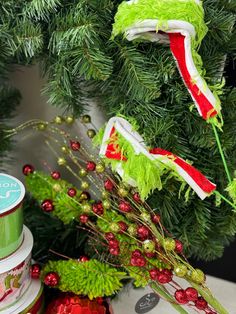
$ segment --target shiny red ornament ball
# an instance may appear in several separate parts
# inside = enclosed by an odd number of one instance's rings
[[[70,146],[73,151],[78,151],[79,150],[81,145],[80,144],[78,141],[70,141]]]
[[[183,252],[183,243],[180,241],[176,239],[175,240],[175,251],[180,254],[181,253]]]
[[[51,177],[55,180],[56,180],[60,179],[61,175],[60,172],[56,171],[52,171],[54,172],[51,172]]]
[[[133,200],[138,203],[141,201],[140,194],[137,192],[133,194]]]
[[[94,300],[90,300],[87,298],[75,295],[71,293],[61,293],[61,294],[49,304],[45,312],[43,313],[48,314],[103,314],[107,313],[106,310],[106,306],[104,305],[105,301],[101,302],[102,301],[97,298]]]
[[[83,215],[80,215],[79,219],[81,223],[86,224],[89,220],[89,216],[85,214],[81,214]]]
[[[32,165],[28,164],[27,164],[23,166],[22,171],[25,176],[29,176],[28,175],[33,173],[35,169],[34,168]]]
[[[89,261],[90,259],[86,256],[81,256],[79,260],[79,261],[83,263]]]
[[[109,233],[105,233],[105,236],[106,240],[110,241],[108,240],[114,240],[115,239],[115,235],[111,232],[107,232]]]
[[[120,212],[121,211],[127,213],[128,213],[132,211],[131,205],[126,201],[121,201],[119,205]]]
[[[54,209],[53,201],[49,199],[44,200],[41,204],[41,208],[44,210],[42,211],[48,212],[52,212]]]
[[[39,264],[33,264],[30,269],[30,272],[31,278],[35,279],[39,279],[41,272],[41,268]]]
[[[94,162],[90,161],[88,161],[86,165],[86,169],[89,171],[94,171],[96,168],[96,164]]]
[[[181,289],[179,290],[177,290],[174,295],[177,302],[181,304],[187,304],[188,302],[188,300],[185,290]]]
[[[195,302],[195,304],[196,308],[200,310],[204,310],[206,309],[208,305],[204,298],[200,297],[198,297],[198,298]]]
[[[77,193],[76,189],[74,188],[69,188],[67,192],[68,196],[73,197],[75,197]]]
[[[51,272],[47,273],[44,279],[45,286],[46,285],[52,287],[54,287],[58,285],[59,283],[60,278],[58,274],[55,272]]]
[[[146,226],[142,225],[143,226],[139,226],[137,229],[137,231],[138,237],[144,240],[148,238],[150,234],[149,230]]]
[[[157,280],[157,277],[159,273],[160,275],[160,271],[158,269],[154,268],[150,270],[149,269],[150,278],[153,280]]]
[[[121,221],[119,221],[118,224],[120,229],[119,233],[125,233],[127,231],[128,227],[128,226],[125,222]]]
[[[114,186],[113,182],[109,179],[107,179],[104,183],[104,188],[108,191],[112,191],[114,187]]]
[[[189,287],[185,290],[187,297],[188,301],[196,301],[198,298],[198,292],[195,288]]]
[[[158,224],[160,222],[161,218],[159,214],[152,214],[151,217],[151,219],[154,224]]]

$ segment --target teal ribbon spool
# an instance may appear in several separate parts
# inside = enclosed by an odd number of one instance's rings
[[[23,215],[22,208],[21,204],[25,195],[25,189],[22,183],[17,179],[9,175],[0,172],[0,259],[5,258],[15,252],[21,244],[23,240]]]

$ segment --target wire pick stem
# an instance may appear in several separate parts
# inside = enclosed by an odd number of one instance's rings
[[[231,183],[232,181],[228,167],[225,157],[222,147],[219,136],[218,132],[215,125],[212,122],[212,125],[215,136],[218,147],[223,163],[227,177],[229,182]]]
[[[231,206],[235,209],[233,210],[236,210],[236,205],[229,200],[223,195],[219,192],[217,191],[213,192],[217,195]]]

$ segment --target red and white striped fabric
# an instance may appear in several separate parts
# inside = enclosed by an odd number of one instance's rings
[[[213,193],[216,188],[216,185],[210,181],[199,171],[181,158],[167,151],[160,148],[155,148],[150,150],[145,146],[143,138],[135,131],[133,129],[131,124],[125,119],[118,117],[113,117],[108,122],[104,134],[100,150],[100,156],[110,159],[114,159],[120,161],[117,166],[116,170],[122,178],[124,174],[122,163],[127,161],[116,141],[116,134],[118,133],[122,136],[132,145],[135,154],[139,154],[142,153],[152,161],[158,160],[168,166],[168,163],[173,169],[173,164],[176,171],[191,187],[202,200]],[[135,181],[131,177],[129,183],[135,187]]]
[[[206,120],[217,115],[220,110],[220,101],[211,91],[207,85],[206,81],[201,76],[198,71],[194,62],[192,54],[191,39],[195,37],[195,30],[192,24],[183,21],[175,20],[169,20],[162,25],[158,19],[148,19],[135,23],[133,26],[126,29],[126,38],[131,41],[138,38],[142,38],[154,42],[159,42],[169,44],[173,55],[176,61],[178,69],[189,92],[195,104],[200,115]]]

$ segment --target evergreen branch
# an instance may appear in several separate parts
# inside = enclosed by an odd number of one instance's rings
[[[28,3],[27,3],[23,9],[23,14],[31,19],[38,20],[44,20],[48,19],[50,13],[56,13],[58,8],[61,4],[61,0],[32,0]]]

